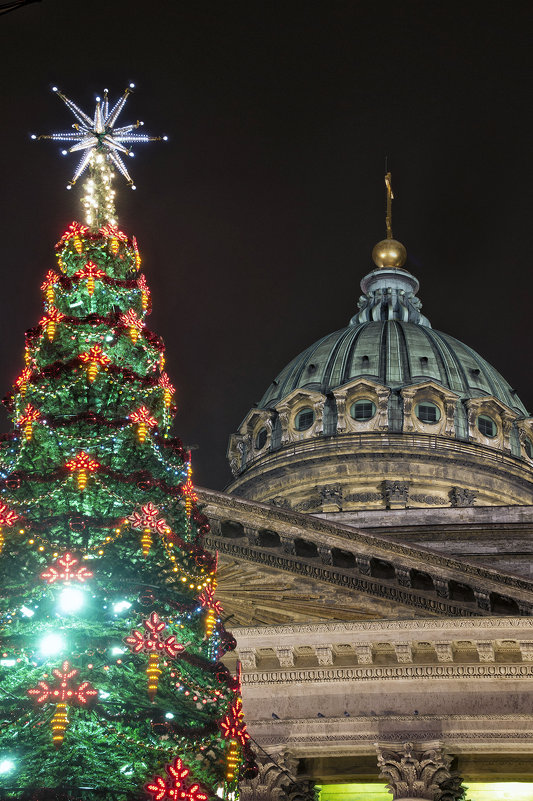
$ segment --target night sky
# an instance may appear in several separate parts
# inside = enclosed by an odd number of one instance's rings
[[[82,218],[78,192],[64,191],[78,159],[60,157],[57,144],[30,141],[28,134],[67,130],[74,119],[49,89],[55,84],[84,109],[93,112],[95,95],[108,86],[112,102],[131,80],[138,86],[121,117],[122,124],[143,118],[146,132],[169,135],[169,142],[136,147],[136,158],[128,163],[138,189],[133,193],[117,178],[119,222],[124,231],[138,238],[155,306],[148,325],[166,340],[169,373],[179,392],[175,433],[194,447],[195,483],[221,490],[231,477],[225,460],[226,441],[284,364],[321,336],[345,326],[356,308],[360,278],[371,269],[371,247],[384,236],[384,161],[387,154],[395,193],[392,231],[408,247],[408,268],[420,279],[424,311],[435,327],[469,344],[505,375],[529,409],[533,409],[533,378],[530,351],[533,286],[531,234],[532,206],[531,4],[527,2],[346,2],[147,0],[45,0],[0,17],[3,146],[0,152],[3,208],[0,385],[3,395],[22,367],[23,333],[41,317],[40,282],[54,262],[53,247],[70,221]]]

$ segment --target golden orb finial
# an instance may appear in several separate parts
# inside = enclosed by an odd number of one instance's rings
[[[400,268],[405,264],[407,257],[407,253],[403,244],[392,237],[392,201],[394,197],[391,184],[391,173],[387,172],[385,176],[386,194],[386,230],[387,238],[377,243],[374,247],[372,253],[372,259],[378,268]]]

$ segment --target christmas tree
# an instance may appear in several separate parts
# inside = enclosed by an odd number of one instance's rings
[[[49,788],[56,797],[188,799],[234,798],[239,777],[254,768],[241,706],[239,677],[233,677],[219,659],[236,644],[221,624],[221,607],[214,597],[216,561],[201,545],[209,524],[198,508],[191,478],[190,454],[168,433],[175,411],[174,388],[164,368],[164,343],[145,326],[151,303],[136,240],[119,230],[114,211],[112,176],[115,167],[132,183],[122,157],[130,143],[152,139],[134,131],[141,123],[116,129],[115,124],[130,90],[109,110],[107,90],[91,118],[58,91],[78,121],[73,132],[47,137],[69,143],[71,151],[83,151],[71,185],[87,170],[89,176],[82,199],[86,212],[86,223],[71,223],[56,246],[56,260],[43,277],[44,315],[27,333],[23,368],[6,400],[15,428],[0,441],[0,621],[0,786],[9,798],[43,798]]]

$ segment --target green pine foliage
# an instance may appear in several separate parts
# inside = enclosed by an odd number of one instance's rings
[[[57,268],[48,272],[43,285],[46,312],[37,327],[27,332],[24,369],[5,402],[13,415],[14,431],[0,441],[0,539],[5,539],[0,557],[0,784],[9,797],[21,798],[40,788],[90,787],[99,791],[99,798],[147,796],[144,787],[155,775],[171,782],[164,766],[179,756],[191,773],[183,780],[185,791],[213,798],[220,787],[228,797],[244,769],[254,770],[239,704],[239,683],[218,660],[235,642],[224,630],[212,591],[215,585],[215,561],[201,546],[208,524],[196,506],[187,454],[178,440],[168,437],[173,415],[172,386],[164,370],[164,344],[144,323],[150,308],[149,289],[141,273],[137,244],[109,225],[95,232],[73,222],[57,246]],[[59,680],[53,670],[78,671],[67,682],[74,692],[81,685],[97,691],[85,704],[68,695],[67,725],[54,744],[52,722],[57,721]],[[154,612],[165,627],[157,636],[162,644],[154,658],[145,649]],[[156,659],[157,690],[149,695],[147,670],[151,657]],[[237,749],[238,770],[227,773],[229,748]],[[126,640],[135,630],[143,646],[137,654]],[[173,653],[172,641],[183,651]]]

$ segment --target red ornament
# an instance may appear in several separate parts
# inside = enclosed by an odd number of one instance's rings
[[[148,310],[150,303],[150,290],[146,281],[144,274],[141,274],[137,281],[138,287],[141,291],[141,295],[142,307],[144,311]]]
[[[76,669],[72,669],[68,661],[64,661],[61,670],[53,668],[52,673],[57,680],[53,686],[43,681],[38,682],[37,687],[27,690],[28,694],[35,699],[37,704],[52,702],[56,703],[56,711],[51,721],[53,742],[56,748],[60,747],[64,738],[64,733],[68,725],[66,710],[67,705],[87,706],[91,701],[96,699],[98,692],[87,680],[76,686],[71,686],[70,681],[80,672]]]
[[[158,423],[157,419],[152,416],[150,410],[144,405],[137,410],[129,415],[131,422],[139,425],[137,430],[140,443],[145,441],[148,427],[156,427]]]
[[[48,338],[51,342],[54,338],[57,324],[66,316],[56,308],[51,306],[48,310],[46,315],[39,321],[39,324],[45,327]]]
[[[60,581],[68,582],[72,580],[83,582],[88,579],[93,577],[93,573],[83,566],[76,567],[80,561],[72,556],[70,553],[66,553],[56,561],[56,567],[50,566],[39,576],[50,584]]]
[[[133,344],[135,344],[144,325],[142,320],[137,315],[134,309],[131,309],[126,313],[121,314],[119,318],[120,322],[125,326],[129,328],[129,334]]]
[[[174,801],[181,799],[191,801],[207,801],[208,796],[197,783],[187,786],[185,785],[184,780],[189,776],[190,771],[184,764],[180,757],[176,757],[173,762],[165,765],[165,769],[168,775],[169,779],[165,779],[159,776],[155,777],[153,781],[145,786],[146,791],[153,796],[153,801],[163,801],[163,799],[170,799]]]
[[[227,714],[220,722],[220,727],[225,737],[229,739],[238,740],[244,746],[246,741],[250,739],[244,720],[244,714],[242,708],[242,700],[239,696],[231,707]]]
[[[60,241],[56,247],[60,247],[61,245],[66,244],[71,238],[73,241],[76,252],[81,253],[82,249],[82,244],[81,237],[85,235],[89,230],[88,226],[76,222],[72,222],[64,233]]]
[[[100,278],[106,275],[105,271],[101,269],[93,262],[89,261],[80,269],[73,276],[82,279],[87,279],[87,288],[89,295],[93,296],[95,287],[95,279]]]
[[[188,518],[191,513],[193,505],[198,499],[198,495],[195,493],[192,481],[192,467],[190,461],[187,466],[187,479],[182,488],[182,493],[185,499],[185,509]]]
[[[19,419],[18,423],[24,427],[24,432],[26,440],[31,440],[32,436],[32,427],[34,422],[41,416],[39,411],[30,404],[28,404],[25,409],[23,415]]]
[[[20,392],[21,396],[24,396],[27,388],[28,383],[32,373],[31,369],[28,367],[24,367],[19,377],[15,381],[15,386]]]
[[[78,469],[78,487],[81,492],[85,489],[87,482],[87,471],[94,472],[101,466],[98,462],[82,451],[75,457],[68,461],[64,466],[72,472]]]
[[[159,380],[159,386],[163,388],[164,392],[164,405],[168,409],[171,403],[172,396],[175,392],[175,388],[172,384],[166,372],[163,372]]]
[[[80,354],[79,359],[88,365],[88,380],[92,383],[96,377],[99,367],[108,365],[112,360],[104,353],[99,345],[95,345],[87,352]]]
[[[150,502],[141,507],[141,512],[136,511],[125,519],[130,522],[132,529],[143,530],[143,535],[141,542],[144,556],[148,555],[152,542],[151,533],[156,532],[160,534],[167,533],[170,531],[169,527],[165,519],[159,516],[159,509]]]
[[[12,526],[19,517],[17,513],[9,509],[6,504],[0,502],[0,526]]]
[[[160,619],[156,612],[152,612],[149,618],[143,621],[143,625],[146,631],[144,635],[136,628],[124,641],[134,653],[144,652],[149,654],[147,671],[148,681],[148,695],[152,701],[157,690],[159,677],[162,671],[159,667],[159,655],[164,654],[173,659],[184,651],[185,647],[176,641],[176,637],[172,635],[164,639],[160,636],[166,627],[166,623]]]
[[[54,302],[55,298],[55,294],[54,285],[59,281],[59,275],[52,270],[49,270],[46,275],[43,284],[41,285],[41,289],[45,294],[47,302],[51,306]]]

